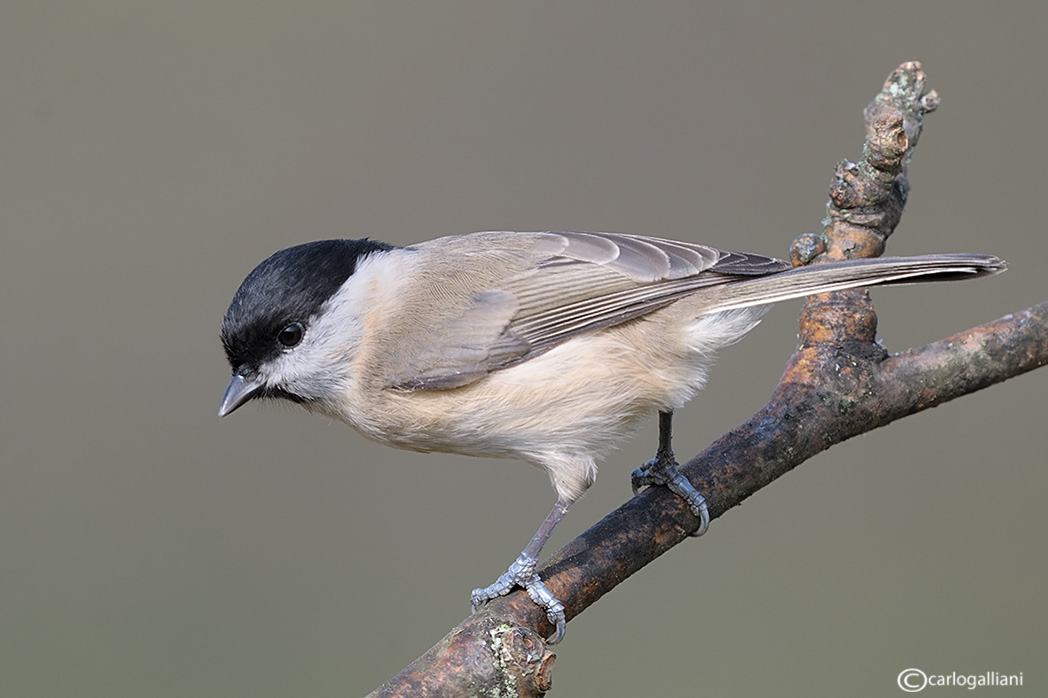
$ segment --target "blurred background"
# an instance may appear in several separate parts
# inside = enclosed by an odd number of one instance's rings
[[[944,104],[929,117],[911,169],[912,194],[889,252],[988,251],[1010,260],[1009,274],[972,283],[875,291],[884,343],[893,351],[919,345],[1048,299],[1042,165],[1048,159],[1047,4],[881,2],[848,11],[836,2],[667,3],[311,2],[13,2],[0,7],[0,303],[4,332],[0,375],[0,694],[7,696],[348,696],[370,691],[429,647],[468,612],[468,592],[495,579],[524,545],[555,499],[545,475],[515,463],[402,452],[375,446],[351,430],[289,407],[253,404],[220,422],[215,412],[229,376],[217,331],[230,296],[256,263],[279,248],[314,239],[369,236],[398,244],[484,229],[628,231],[783,256],[795,234],[818,229],[834,165],[861,156],[863,108],[899,62],[920,59]],[[1041,370],[894,424],[825,452],[718,520],[707,537],[678,546],[571,623],[554,674],[554,695],[886,695],[906,667],[933,673],[1025,673],[1025,689],[1037,694],[1048,644],[1042,511],[1048,488],[1044,435],[1048,370]],[[798,302],[780,305],[748,339],[725,353],[705,394],[678,415],[677,452],[688,458],[764,404],[795,345]],[[655,424],[602,466],[601,478],[556,532],[552,552],[629,497],[629,471],[654,451]]]

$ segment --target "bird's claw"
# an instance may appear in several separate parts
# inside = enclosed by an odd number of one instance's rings
[[[555,627],[554,635],[547,639],[547,644],[551,645],[558,644],[563,638],[565,634],[566,620],[564,605],[549,591],[538,575],[534,573],[523,587],[533,602],[545,611],[548,619]]]
[[[534,558],[521,554],[495,582],[487,587],[474,589],[471,595],[471,605],[473,613],[484,603],[508,594],[512,589],[518,586],[523,587],[535,576],[534,572],[537,562]]]
[[[699,518],[699,527],[689,535],[696,537],[703,535],[709,527],[710,519],[706,500],[687,479],[680,473],[678,464],[670,459],[655,458],[649,461],[643,466],[634,470],[631,475],[631,485],[635,497],[642,487],[655,486],[664,486],[684,500],[697,518]]]
[[[564,606],[548,589],[534,570],[538,560],[522,554],[510,566],[495,582],[487,587],[475,589],[471,594],[471,608],[474,613],[482,604],[505,595],[517,587],[523,588],[534,603],[545,611],[548,619],[555,627],[554,635],[547,640],[548,644],[558,644],[563,638],[565,633],[566,619]]]
[[[664,471],[658,468],[657,459],[651,459],[645,463],[642,467],[634,469],[631,474],[631,485],[634,496],[638,495],[642,488],[652,486],[662,486],[667,484]]]

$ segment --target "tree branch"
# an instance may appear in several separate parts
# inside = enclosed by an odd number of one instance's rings
[[[868,295],[862,290],[812,296],[801,313],[800,349],[792,356],[770,401],[746,422],[722,437],[681,469],[707,499],[711,518],[716,518],[806,460],[837,443],[909,415],[1048,364],[1048,302],[925,346],[890,356],[875,340],[877,318]],[[927,90],[921,64],[911,61],[895,70],[865,112],[867,136],[861,161],[839,163],[831,190],[825,229],[820,235],[802,235],[790,251],[795,264],[879,255],[900,218],[908,191],[906,168],[922,128],[924,115],[939,106],[937,93]],[[550,689],[554,658],[541,639],[552,631],[544,612],[519,591],[492,602],[451,631],[443,640],[371,695],[409,695],[448,696],[499,690],[505,695],[536,696]],[[539,571],[551,592],[565,604],[569,621],[625,579],[686,538],[698,523],[686,505],[662,487],[642,492],[553,555]]]

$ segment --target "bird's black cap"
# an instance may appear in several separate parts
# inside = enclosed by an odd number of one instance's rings
[[[362,258],[372,253],[394,249],[391,245],[366,239],[355,240],[339,239],[312,242],[280,250],[259,264],[244,280],[233,298],[222,323],[221,338],[228,359],[235,373],[242,368],[255,369],[281,351],[276,337],[288,325],[295,322],[306,323],[355,271]]]

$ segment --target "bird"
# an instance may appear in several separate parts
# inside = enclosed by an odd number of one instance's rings
[[[946,254],[873,258],[799,266],[768,256],[730,251],[694,243],[621,233],[492,231],[442,237],[401,247],[365,238],[320,240],[279,250],[252,269],[234,294],[221,325],[221,341],[233,373],[218,409],[221,418],[253,399],[282,399],[345,423],[373,441],[403,449],[520,460],[548,473],[557,502],[520,555],[494,583],[471,592],[472,610],[521,586],[542,609],[555,629],[549,643],[560,642],[565,632],[565,610],[535,571],[545,542],[569,509],[595,481],[598,462],[651,417],[659,416],[659,445],[656,457],[632,473],[632,487],[667,486],[688,503],[699,522],[695,534],[704,532],[710,521],[704,498],[679,471],[671,451],[672,415],[703,387],[716,354],[755,327],[770,304],[787,299],[858,287],[979,277],[1004,271],[1006,263],[991,254]]]

